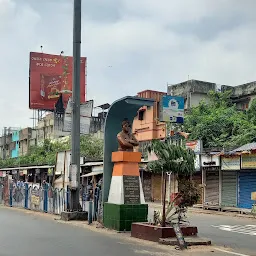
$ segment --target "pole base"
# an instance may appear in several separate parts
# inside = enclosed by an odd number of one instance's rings
[[[71,212],[63,211],[65,212],[61,212],[61,220],[66,221],[70,221],[74,220],[81,221],[87,221],[88,219],[88,212],[81,212],[77,211]]]

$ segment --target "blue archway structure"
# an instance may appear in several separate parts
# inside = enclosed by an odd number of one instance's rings
[[[136,114],[140,107],[146,106],[148,107],[153,106],[154,100],[150,99],[141,98],[137,97],[128,96],[115,101],[110,107],[106,119],[105,123],[104,134],[104,155],[103,162],[104,166],[103,179],[103,202],[107,202],[108,198],[111,180],[112,176],[113,164],[111,160],[112,151],[113,152],[118,150],[117,135],[121,130],[121,124],[125,117],[130,121],[131,125]]]

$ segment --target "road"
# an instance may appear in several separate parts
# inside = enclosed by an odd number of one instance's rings
[[[201,214],[189,213],[189,219],[191,224],[197,226],[199,231],[200,236],[208,238],[212,240],[213,244],[217,245],[231,248],[236,253],[248,255],[256,255],[256,219],[252,219],[241,217],[236,217],[225,215],[226,216],[219,215],[215,215],[213,211],[213,214]]]
[[[39,256],[51,255],[60,256],[79,256],[83,255],[98,256],[102,255],[107,256],[151,256],[180,256],[185,255],[194,256],[198,255],[205,256],[209,255],[218,256],[231,255],[224,252],[219,251],[212,247],[205,249],[194,249],[183,252],[178,251],[171,247],[161,245],[141,240],[130,238],[128,234],[120,234],[99,229],[89,228],[87,224],[83,224],[83,228],[79,222],[75,226],[72,222],[64,223],[53,219],[56,217],[46,214],[36,213],[29,211],[0,207],[0,256],[28,256],[32,254]],[[217,228],[211,227],[211,220],[215,225],[226,224],[229,219],[218,220],[219,217],[192,215],[191,219],[193,223],[198,224],[201,235],[212,238],[217,243],[221,244],[221,240],[228,237],[228,244],[233,246],[239,247],[239,243],[244,246],[250,245],[250,250],[253,246],[252,239],[255,244],[255,236],[253,237],[221,231]],[[240,241],[232,241],[232,237]]]

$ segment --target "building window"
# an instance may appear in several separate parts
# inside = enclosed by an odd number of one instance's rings
[[[144,120],[145,110],[146,109],[141,109],[143,110],[139,110],[138,115],[138,120],[142,120],[140,121]]]

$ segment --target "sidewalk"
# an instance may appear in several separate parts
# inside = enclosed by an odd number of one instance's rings
[[[247,209],[243,209],[243,210],[237,208],[233,208],[229,207],[223,208],[223,211],[219,211],[215,209],[204,209],[198,205],[196,205],[196,206],[188,208],[188,213],[195,214],[212,214],[226,216],[238,217],[245,218],[251,218],[256,219],[256,215],[251,214],[251,211]],[[160,203],[150,202],[149,204],[148,202],[149,210],[149,217],[151,220],[151,215],[153,214],[154,210],[162,210],[162,204]]]

